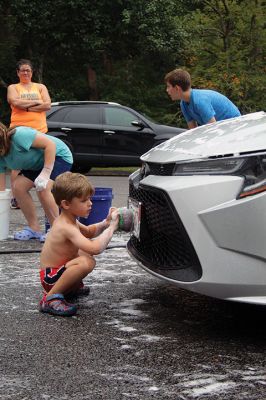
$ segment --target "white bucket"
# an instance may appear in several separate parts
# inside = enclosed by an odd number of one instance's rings
[[[9,189],[4,190],[6,191],[0,191],[0,240],[7,239],[9,234],[10,213],[10,208],[11,190]]]

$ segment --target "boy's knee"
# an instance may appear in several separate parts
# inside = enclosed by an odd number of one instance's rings
[[[94,268],[96,264],[96,263],[95,259],[91,256],[81,256],[81,262],[84,268],[86,269],[87,273],[90,273]]]

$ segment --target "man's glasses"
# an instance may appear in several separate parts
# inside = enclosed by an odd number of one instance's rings
[[[20,69],[19,72],[26,73],[30,73],[33,71],[30,69]]]

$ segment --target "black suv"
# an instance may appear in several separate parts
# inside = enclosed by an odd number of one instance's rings
[[[109,102],[75,101],[67,101],[63,102],[52,103],[52,107],[47,113],[48,133],[61,139],[67,144],[73,153],[75,170],[88,171],[91,167],[100,166],[104,167],[113,166],[140,166],[140,156],[151,148],[176,135],[184,131],[184,129],[159,124],[151,120],[134,110],[116,103]]]

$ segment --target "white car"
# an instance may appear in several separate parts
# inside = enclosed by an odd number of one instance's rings
[[[134,210],[134,227],[127,246],[130,254],[143,268],[152,274],[182,288],[217,298],[250,303],[266,304],[266,112],[259,112],[199,127],[181,134],[152,149],[141,157],[142,167],[129,177],[129,206]]]

